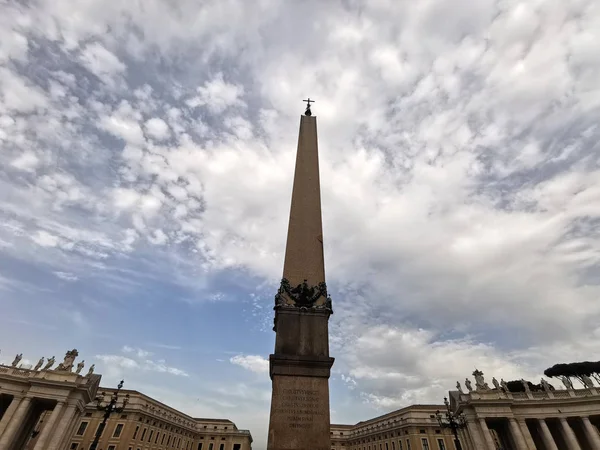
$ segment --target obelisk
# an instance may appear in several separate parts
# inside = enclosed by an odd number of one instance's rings
[[[305,115],[301,116],[290,216],[282,282],[275,298],[275,316],[274,329],[276,333],[275,352],[270,355],[270,375],[272,382],[272,396],[267,450],[330,450],[329,376],[334,359],[329,356],[328,333],[328,318],[333,313],[325,281],[319,173],[316,117],[311,114],[309,98]]]

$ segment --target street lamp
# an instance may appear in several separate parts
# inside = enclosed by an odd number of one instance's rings
[[[94,440],[90,446],[90,450],[96,450],[99,440],[106,425],[106,423],[110,416],[113,412],[120,413],[124,410],[129,400],[129,394],[126,394],[121,407],[117,407],[119,393],[125,381],[121,380],[116,390],[111,397],[110,402],[106,405],[101,405],[105,395],[105,391],[95,398],[96,406],[99,411],[104,411],[103,420],[96,432]]]
[[[436,417],[440,427],[445,428],[450,428],[454,436],[454,442],[456,450],[463,450],[458,436],[458,430],[462,428],[466,427],[466,420],[465,416],[461,413],[455,413],[451,410],[450,405],[447,398],[444,396],[444,402],[446,410],[443,416],[438,409],[436,412]]]

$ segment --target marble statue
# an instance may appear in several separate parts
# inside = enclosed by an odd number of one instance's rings
[[[573,385],[571,381],[568,377],[562,375],[561,380],[567,390],[571,390],[573,389]]]
[[[524,387],[526,393],[530,393],[531,392],[529,386],[528,382],[526,380],[522,379],[521,378],[521,382]]]
[[[46,364],[42,370],[48,370],[54,365],[55,361],[55,356],[52,356],[52,357],[48,359]]]
[[[456,385],[457,391],[458,389],[459,394],[464,394],[464,391],[463,393],[461,385],[459,381],[457,381]]]
[[[83,360],[77,364],[76,374],[80,374],[85,364],[85,360]]]
[[[15,355],[15,358],[11,364],[12,367],[17,367],[22,358],[22,353]]]
[[[59,364],[55,370],[60,371],[72,371],[73,366],[75,358],[78,356],[78,351],[75,349],[66,352],[63,362]]]
[[[585,388],[593,388],[594,386],[594,385],[591,379],[586,375],[582,375],[581,377],[584,384]]]
[[[492,379],[493,386],[494,384],[495,389],[500,390],[500,386],[496,378],[494,376]]]
[[[489,386],[488,385],[485,381],[483,376],[483,372],[480,371],[476,369],[473,373],[472,375],[474,376],[476,384],[476,389],[479,390],[489,390]]]
[[[470,393],[471,392],[473,391],[473,390],[471,381],[467,378],[465,380],[465,385]]]
[[[545,392],[550,392],[550,386],[547,381],[543,378],[541,378],[540,384],[541,384]]]
[[[92,364],[90,367],[86,376],[89,376],[93,374],[95,368],[95,364]]]
[[[500,384],[503,390],[507,393],[509,392],[509,389],[506,381],[501,378]]]
[[[33,370],[36,371],[38,371],[42,366],[44,362],[44,357],[43,357],[39,359],[39,360],[35,366]]]

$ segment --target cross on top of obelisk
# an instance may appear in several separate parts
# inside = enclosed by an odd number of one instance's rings
[[[316,102],[314,101],[309,98],[305,100],[302,101],[307,102],[307,106],[305,111],[305,115],[307,116],[311,116],[312,115],[310,107],[311,107],[310,104]]]

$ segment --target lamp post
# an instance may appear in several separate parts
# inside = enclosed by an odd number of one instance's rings
[[[451,410],[450,405],[447,398],[444,396],[444,403],[446,407],[446,410],[442,416],[439,410],[436,411],[436,417],[440,427],[445,428],[450,428],[454,436],[454,442],[456,450],[463,450],[458,436],[458,430],[462,428],[466,427],[466,420],[465,416],[461,413],[455,413]]]
[[[126,394],[121,407],[117,406],[119,393],[125,381],[121,380],[116,390],[111,397],[110,402],[106,405],[101,405],[105,395],[104,391],[103,393],[95,398],[96,406],[99,411],[104,411],[103,421],[98,428],[95,435],[94,440],[90,446],[90,450],[96,450],[99,441],[108,419],[113,412],[120,413],[124,410],[129,400],[129,394]]]

